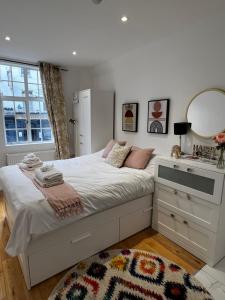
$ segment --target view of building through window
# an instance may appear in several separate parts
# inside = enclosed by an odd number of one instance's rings
[[[0,61],[0,100],[2,108],[6,144],[16,144],[35,143],[39,142],[41,143],[53,141],[53,137],[46,108],[41,82],[39,69],[34,67],[29,67],[22,65],[14,65],[2,63]]]

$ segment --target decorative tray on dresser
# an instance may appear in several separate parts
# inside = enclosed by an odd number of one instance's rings
[[[225,172],[209,164],[186,159],[176,159],[168,157],[159,157],[156,162],[155,169],[155,186],[153,216],[153,228],[184,248],[211,266],[213,266],[225,256],[225,202],[224,179]]]

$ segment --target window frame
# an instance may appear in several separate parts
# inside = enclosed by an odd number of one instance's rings
[[[43,90],[43,86],[40,80],[40,84],[38,78],[37,79],[37,83],[29,83],[28,76],[28,71],[31,70],[40,71],[38,66],[32,66],[20,63],[15,63],[5,62],[0,60],[0,65],[3,65],[13,67],[18,67],[23,68],[24,72],[23,76],[25,82],[13,80],[13,76],[12,72],[10,80],[0,80],[1,81],[10,82],[12,85],[13,96],[4,96],[0,94],[0,101],[2,117],[2,123],[3,127],[4,135],[5,146],[17,146],[24,145],[22,146],[37,144],[53,144],[54,140],[53,131],[50,122],[48,114],[47,109],[46,110],[47,118],[42,118],[41,113],[41,102],[46,107],[45,97],[39,97],[39,88],[41,84]],[[4,101],[9,101],[14,103],[15,128],[9,129],[6,128],[5,118],[4,107],[3,105]],[[16,102],[24,102],[26,121],[26,128],[17,128],[16,110],[15,106]],[[40,127],[36,128],[31,127],[32,114],[30,111],[30,103],[35,102],[39,102],[39,110],[40,118],[37,120],[40,120]],[[13,83],[24,83],[24,96],[14,96]],[[16,131],[16,142],[8,142],[6,132],[8,130]],[[41,140],[36,141],[32,141],[32,129],[36,129],[41,131]],[[29,84],[33,84],[37,86],[38,90],[38,96],[29,96]],[[27,140],[20,142],[18,139],[18,131],[27,130]],[[51,129],[51,140],[43,141],[43,129]],[[42,123],[41,120],[44,120],[47,119],[49,123],[49,127],[42,127]]]

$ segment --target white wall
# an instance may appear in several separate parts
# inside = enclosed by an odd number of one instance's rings
[[[79,68],[79,89],[80,91],[83,90],[92,88],[93,84],[93,80],[92,69],[94,68],[89,67]]]
[[[151,146],[156,147],[157,153],[168,154],[172,146],[178,143],[178,137],[173,135],[173,123],[178,122],[185,121],[186,109],[191,98],[198,92],[207,88],[214,87],[225,89],[225,37],[224,33],[225,23],[225,15],[224,13],[216,18],[206,20],[197,24],[193,24],[192,28],[187,29],[183,32],[177,33],[162,40],[131,52],[98,66],[93,69],[93,87],[100,89],[114,89],[116,93],[116,137],[144,147]],[[157,135],[147,133],[147,104],[148,100],[158,98],[171,98],[171,104],[168,135]],[[139,108],[139,129],[137,133],[126,133],[121,130],[122,103],[128,101],[136,101],[140,103]],[[199,139],[191,134],[185,138],[185,150],[191,151],[192,143],[200,143],[211,144],[210,140]]]

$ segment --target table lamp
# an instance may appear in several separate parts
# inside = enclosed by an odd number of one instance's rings
[[[191,128],[191,123],[185,122],[180,122],[178,123],[174,123],[174,135],[178,135],[180,136],[179,139],[179,144],[181,148],[181,136],[187,134],[188,130]]]

